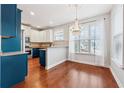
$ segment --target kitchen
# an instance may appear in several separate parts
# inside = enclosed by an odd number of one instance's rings
[[[60,26],[56,28],[52,28],[45,30],[41,30],[40,32],[40,29],[33,28],[30,26],[24,26],[27,24],[23,24],[22,26],[22,30],[24,34],[23,34],[25,42],[23,44],[25,48],[24,48],[25,50],[23,51],[28,52],[28,57],[31,58],[38,58],[38,57],[40,58],[39,61],[41,65],[42,65],[47,69],[52,67],[58,64],[55,63],[58,63],[59,64],[67,59],[68,42],[67,39],[69,37],[64,37],[68,35],[67,32],[68,28],[65,26]],[[59,56],[56,52],[56,51],[60,51],[61,53]],[[55,59],[58,58],[58,60],[53,60],[54,59]],[[52,60],[54,61],[50,62],[48,61]],[[55,35],[57,36],[54,36]],[[54,54],[51,54],[52,53]]]
[[[2,76],[0,80],[0,87],[9,87],[19,82],[24,80],[28,74],[28,59],[33,58],[39,58],[39,64],[40,64],[47,70],[61,63],[66,60],[67,56],[66,51],[67,53],[67,43],[65,46],[65,42],[64,38],[61,38],[62,40],[61,46],[57,40],[57,42],[58,43],[53,42],[53,33],[51,30],[39,31],[41,30],[26,25],[25,27],[25,24],[21,23],[21,18],[22,14],[20,13],[24,12],[18,8],[17,5],[13,4],[12,5],[6,4],[2,4],[1,6],[0,4],[1,15],[0,19],[1,17],[2,22],[0,26],[2,27],[1,31],[1,35],[0,42],[1,40],[0,53],[0,68],[1,66],[0,72],[1,76]],[[58,32],[56,37],[58,41],[59,40],[59,34]],[[9,13],[8,11],[14,12],[10,14],[12,15],[7,14]],[[56,51],[61,52],[58,56],[58,54]],[[19,77],[15,77],[15,73],[17,76]],[[9,22],[11,22],[11,26],[10,24]],[[11,75],[9,74],[10,72],[11,74]],[[64,43],[64,46],[62,46],[63,45]]]
[[[116,66],[123,71],[123,50],[122,46],[123,28],[123,20],[122,22],[123,14],[123,5],[119,5],[105,4],[101,5],[97,4],[93,5],[84,4],[86,5],[70,4],[69,5],[63,4],[59,5],[53,4],[38,4],[40,5],[32,4],[0,4],[0,18],[1,22],[0,27],[0,73],[0,87],[5,88],[12,87],[16,88],[33,87],[120,87],[117,81],[116,76],[121,79],[116,70]],[[119,65],[114,65],[117,63]],[[89,81],[94,81],[90,83]],[[120,63],[118,63],[118,59]],[[120,23],[120,25],[117,24]]]

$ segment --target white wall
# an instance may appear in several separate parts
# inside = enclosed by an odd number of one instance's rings
[[[124,31],[123,24],[124,26],[123,21],[124,21],[123,16],[124,16],[123,13],[123,5],[114,5],[113,9],[111,13],[111,30],[112,34],[117,34],[115,33],[123,32]],[[118,83],[120,87],[124,87],[124,69],[120,68],[115,62],[111,61],[111,69],[115,78]],[[111,40],[112,42],[112,39]]]
[[[98,63],[101,61],[102,57],[97,55],[97,56],[85,54],[77,54],[73,53],[69,55],[71,56],[68,58],[68,60],[80,63],[88,64],[98,66],[102,66],[101,63]],[[107,67],[109,66],[104,65]]]
[[[65,61],[66,61],[67,57],[67,47],[49,47],[51,48],[47,48],[46,61],[46,69],[49,69]]]

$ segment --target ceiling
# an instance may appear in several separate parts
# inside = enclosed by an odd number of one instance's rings
[[[32,24],[30,25],[42,28],[49,26],[54,26],[64,24],[69,22],[74,21],[75,17],[75,9],[74,5],[60,4],[18,4],[18,8],[22,10],[23,10],[22,15],[22,22],[28,24]],[[108,4],[81,4],[79,5],[78,6],[78,19],[83,19],[99,15],[104,14],[110,12],[110,11],[112,7],[112,5]],[[31,16],[31,12],[33,13]]]

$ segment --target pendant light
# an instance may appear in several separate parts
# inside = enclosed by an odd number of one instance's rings
[[[75,12],[76,16],[73,29],[73,34],[76,35],[80,35],[80,31],[79,22],[77,16],[77,11],[78,5],[76,3],[75,8],[75,10],[76,14]]]

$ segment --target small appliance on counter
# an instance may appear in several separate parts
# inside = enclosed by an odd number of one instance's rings
[[[32,49],[31,48],[27,48],[26,47],[25,52],[28,53],[28,58],[31,58],[32,56]]]
[[[29,53],[28,54],[28,58],[31,58],[32,56],[32,48],[30,48],[30,37],[25,37],[25,52]]]

